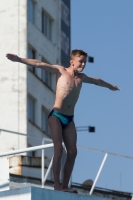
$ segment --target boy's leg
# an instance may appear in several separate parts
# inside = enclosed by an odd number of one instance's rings
[[[62,143],[62,127],[59,121],[55,116],[51,116],[50,118],[49,116],[48,122],[50,127],[52,138],[54,145],[54,151],[53,166],[54,182],[54,188],[57,190],[62,190],[61,187],[59,178],[60,176],[61,159],[63,150]]]
[[[63,130],[63,137],[64,143],[66,147],[67,151],[67,157],[66,162],[64,168],[63,186],[64,190],[66,188],[68,188],[68,186],[70,178],[74,165],[75,160],[77,153],[77,149],[76,145],[77,139],[77,135],[75,126],[74,121],[71,121]]]

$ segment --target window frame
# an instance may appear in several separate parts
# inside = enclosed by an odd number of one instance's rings
[[[49,72],[43,69],[41,69],[41,79],[43,83],[51,89],[53,90],[52,87],[52,73]],[[42,62],[44,62],[50,64],[43,56],[42,58]],[[44,79],[44,72],[45,74],[46,77]],[[50,81],[50,85],[49,83]],[[44,80],[45,79],[47,80]],[[50,79],[50,80],[49,81],[49,79]]]
[[[36,121],[35,117],[36,107],[36,100],[32,95],[28,94],[28,97],[27,108],[28,106],[27,113],[28,111],[27,116],[28,121],[32,122],[34,125]],[[31,103],[32,101],[32,105]]]
[[[35,7],[36,1],[34,0],[28,0],[27,3],[27,9],[28,7],[27,12],[27,17],[29,21],[35,25]],[[32,4],[32,9],[31,6],[31,2]],[[30,11],[30,9],[31,9],[31,10]],[[32,16],[31,17],[31,15],[32,15]]]
[[[30,59],[36,59],[36,53],[37,53],[36,49],[29,44],[28,47],[28,51],[27,52],[29,60]],[[36,71],[35,67],[28,65],[28,69],[34,74],[36,75]],[[31,50],[31,55],[32,55],[34,56],[30,56],[29,50]]]
[[[52,38],[53,23],[53,21],[52,16],[51,18],[49,14],[47,14],[47,13],[43,8],[42,10],[42,32],[45,36],[45,37],[51,41],[51,43],[53,39]],[[44,20],[46,24],[45,26],[44,24]],[[43,28],[46,27],[46,29]]]

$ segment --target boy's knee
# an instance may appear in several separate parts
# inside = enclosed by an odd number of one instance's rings
[[[77,149],[73,149],[67,152],[68,157],[72,158],[76,158],[77,154]]]
[[[60,157],[62,156],[63,152],[63,147],[60,145],[55,148],[54,149],[54,155]]]

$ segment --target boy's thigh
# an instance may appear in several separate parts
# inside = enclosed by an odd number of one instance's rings
[[[52,137],[54,143],[59,143],[60,142],[61,144],[62,140],[62,127],[60,121],[56,118],[58,117],[52,116],[50,118],[49,116],[48,122],[50,129]]]
[[[76,146],[77,138],[77,134],[75,125],[74,121],[72,121],[63,129],[62,133],[64,142],[67,149],[73,149],[74,148],[75,150]]]

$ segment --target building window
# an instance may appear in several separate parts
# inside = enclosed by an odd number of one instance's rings
[[[34,25],[35,23],[35,2],[32,0],[28,0],[28,20],[32,22]]]
[[[28,58],[31,59],[35,59],[36,57],[36,52],[32,47],[28,47]],[[35,74],[35,67],[31,66],[27,66],[29,67],[27,68]]]
[[[29,120],[35,124],[35,104],[36,100],[30,96],[28,96],[28,120]]]
[[[70,45],[69,37],[62,31],[61,32],[61,48],[63,52],[67,55],[69,55]]]
[[[42,80],[45,84],[51,88],[52,86],[51,81],[52,83],[51,78],[51,73],[43,69],[42,70]]]
[[[49,72],[43,69],[42,70],[42,80],[48,87],[52,88],[52,74]],[[43,58],[42,57],[42,62],[47,63],[49,63]]]
[[[63,1],[61,1],[61,17],[65,24],[69,27],[70,23],[70,13],[69,9]]]
[[[42,10],[42,31],[47,38],[52,41],[52,21],[48,15]]]
[[[42,108],[42,130],[49,135],[50,135],[50,129],[48,123],[48,114],[46,110],[44,109],[46,108]]]

